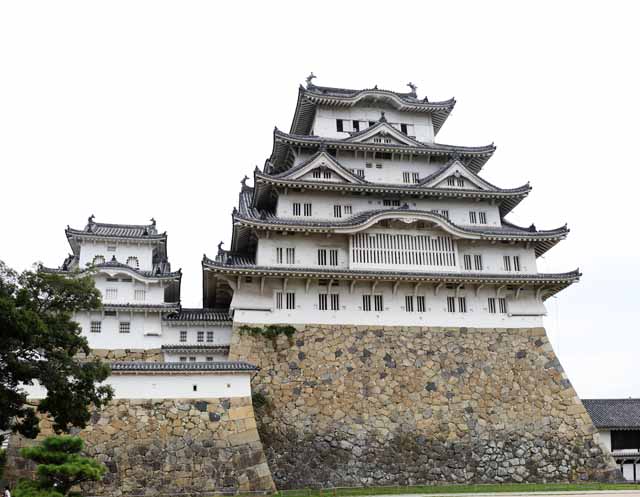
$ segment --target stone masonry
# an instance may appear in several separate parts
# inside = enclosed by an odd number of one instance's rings
[[[265,396],[268,403],[257,411],[258,427],[277,488],[293,488],[312,485],[334,486],[449,483],[608,481],[622,478],[612,458],[600,445],[597,432],[554,353],[543,328],[505,329],[301,325],[292,340],[280,336],[276,343],[262,337],[241,333],[239,323],[233,331],[230,359],[245,360],[262,367],[251,388]]]
[[[228,490],[232,492],[273,491],[274,486],[256,427],[251,398],[211,398],[199,400],[184,399],[176,400],[113,400],[104,410],[95,412],[89,425],[77,433],[85,440],[86,452],[107,466],[108,472],[101,483],[83,489],[87,495],[103,495],[108,496],[169,494],[173,492],[185,494]],[[14,436],[11,440],[9,458],[4,478],[13,483],[18,477],[30,475],[33,470],[32,464],[18,457],[18,449],[28,441]],[[46,420],[41,423],[41,437],[52,434],[50,423]]]

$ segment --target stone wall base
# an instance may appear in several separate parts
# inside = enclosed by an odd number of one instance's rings
[[[86,495],[118,496],[132,494],[140,495],[202,493],[218,491],[248,492],[253,491],[273,491],[275,488],[258,433],[250,398],[211,398],[199,400],[184,399],[138,400],[113,400],[104,410],[95,412],[88,427],[76,433],[85,440],[85,452],[107,466],[108,471],[102,482],[83,488]],[[19,477],[32,476],[33,465],[18,456],[19,447],[32,442],[15,436],[10,439],[8,464],[5,473],[5,479],[13,484]],[[41,423],[41,438],[52,434],[51,424],[46,420]]]
[[[231,360],[246,360],[262,368],[251,387],[265,396],[268,404],[257,411],[258,426],[275,482],[280,489],[308,486],[341,486],[450,483],[606,481],[622,480],[612,457],[600,446],[597,432],[554,353],[543,328],[521,329],[490,329],[308,325],[299,327],[291,342],[282,336],[276,342],[239,332],[240,323],[234,329],[230,354]]]

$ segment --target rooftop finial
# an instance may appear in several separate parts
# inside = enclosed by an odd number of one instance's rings
[[[325,152],[327,148],[326,145],[326,143],[324,139],[321,139],[319,148],[319,152]]]
[[[379,122],[387,122],[387,120],[385,116],[385,112],[383,111],[381,111],[381,116],[379,120]]]
[[[407,83],[407,85],[411,90],[411,94],[414,96],[416,96],[417,95],[416,90],[417,90],[417,86],[411,82]]]
[[[307,87],[314,86],[312,80],[316,78],[316,77],[312,71],[306,79],[306,81]]]
[[[152,226],[156,227],[154,226],[156,226],[156,221],[153,217],[150,219]]]
[[[94,219],[95,217],[92,213],[88,219],[88,224],[92,224],[94,223]]]
[[[222,247],[224,243],[224,241],[220,241],[218,245],[217,244],[218,251],[218,255],[220,255],[223,251]]]
[[[249,180],[249,176],[245,175],[243,179],[241,181],[242,187],[245,188],[246,186],[246,181]]]

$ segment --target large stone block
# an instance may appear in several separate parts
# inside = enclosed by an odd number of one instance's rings
[[[280,489],[312,485],[335,486],[433,483],[512,482],[550,482],[618,479],[620,475],[610,455],[599,444],[595,429],[550,346],[544,329],[486,329],[373,326],[298,326],[293,340],[272,341],[238,332],[239,323],[233,333],[230,355],[231,360],[246,360],[262,368],[251,386],[266,396],[269,404],[257,413],[258,427],[275,480]]]

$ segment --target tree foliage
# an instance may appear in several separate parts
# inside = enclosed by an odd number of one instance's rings
[[[15,489],[15,497],[55,497],[79,494],[70,492],[74,486],[87,481],[97,481],[101,479],[106,470],[105,466],[90,458],[80,455],[84,445],[81,438],[73,436],[54,436],[44,439],[40,445],[21,449],[21,456],[37,463],[36,480],[22,480]]]
[[[18,274],[0,261],[0,430],[14,430],[29,438],[34,438],[38,433],[38,414],[49,414],[53,420],[53,428],[58,433],[68,431],[72,426],[85,427],[90,418],[89,404],[99,408],[112,398],[112,389],[101,384],[110,374],[109,367],[98,360],[82,361],[76,356],[80,353],[88,354],[90,350],[78,324],[72,320],[76,311],[97,309],[101,306],[100,295],[90,275],[69,277],[40,271],[28,271]],[[26,404],[27,396],[23,386],[39,384],[47,390],[46,397],[39,402],[37,409]]]

